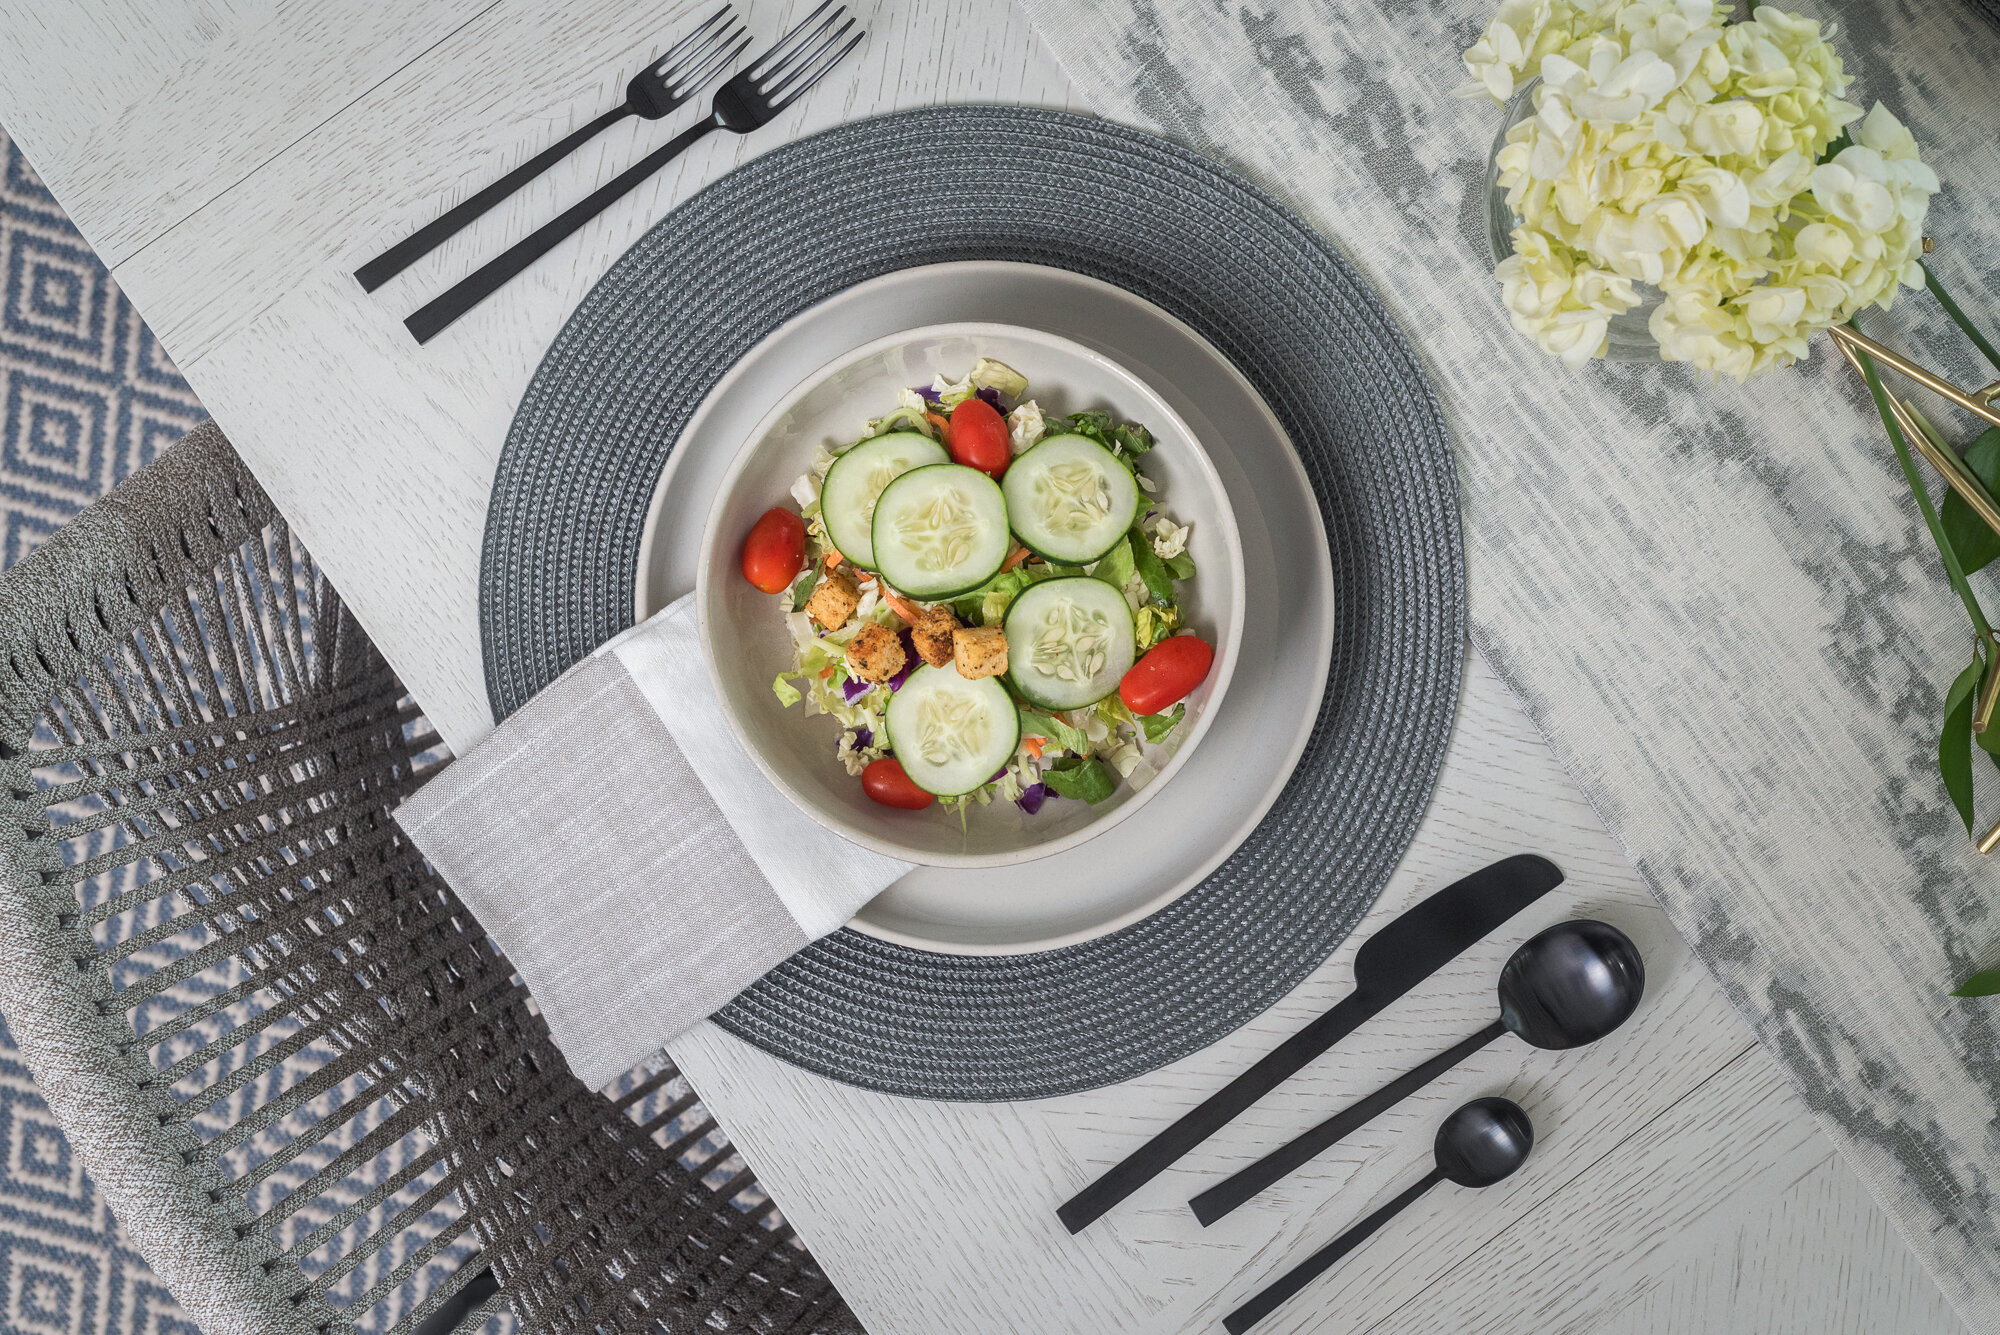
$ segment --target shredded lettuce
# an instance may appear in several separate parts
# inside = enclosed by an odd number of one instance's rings
[[[1137,652],[1142,654],[1175,632],[1182,623],[1178,604],[1170,603],[1165,605],[1148,604],[1140,607],[1135,614],[1136,644]]]
[[[1041,779],[1049,789],[1061,796],[1096,804],[1109,798],[1115,790],[1115,784],[1104,764],[1096,758],[1079,757],[1059,762],[1044,771]]]
[[[1185,717],[1186,707],[1184,703],[1178,703],[1170,710],[1157,714],[1139,716],[1138,721],[1148,742],[1155,744],[1161,743],[1169,736]]]
[[[1024,705],[1019,707],[1020,726],[1023,735],[1037,735],[1047,738],[1052,749],[1072,752],[1080,755],[1089,752],[1090,742],[1084,730],[1076,727],[1056,716],[1039,712]]]

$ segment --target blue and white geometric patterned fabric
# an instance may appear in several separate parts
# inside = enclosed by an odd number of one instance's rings
[[[9,565],[207,416],[107,272],[10,141],[0,132],[0,391],[0,569]],[[199,1335],[194,1326],[124,1237],[39,1095],[4,1026],[0,1024],[0,1331],[14,1335]]]
[[[4,305],[0,305],[0,567],[10,565],[66,521],[208,416],[102,265],[11,142],[0,132],[0,276],[4,276]]]

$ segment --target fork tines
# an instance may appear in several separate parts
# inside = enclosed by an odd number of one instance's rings
[[[733,14],[731,5],[726,5],[660,56],[646,72],[660,81],[672,97],[685,98],[701,87],[723,67],[736,61],[749,46],[751,39],[741,20]]]
[[[773,114],[785,108],[805,92],[863,40],[865,32],[846,38],[858,20],[848,15],[844,5],[835,7],[834,0],[825,0],[774,44],[769,51],[740,75],[770,101]]]

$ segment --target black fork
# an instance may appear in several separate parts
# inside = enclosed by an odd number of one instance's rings
[[[405,324],[419,343],[425,343],[705,135],[719,129],[743,135],[762,127],[793,104],[859,44],[866,32],[852,32],[857,21],[831,0],[825,0],[759,59],[715,92],[711,116],[656,150],[407,318]]]
[[[658,120],[684,104],[741,56],[751,40],[727,4],[629,81],[624,102],[591,121],[354,271],[365,291],[372,292],[600,132],[628,116]]]

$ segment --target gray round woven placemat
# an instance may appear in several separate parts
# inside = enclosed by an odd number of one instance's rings
[[[1453,461],[1438,409],[1410,348],[1356,272],[1312,229],[1241,178],[1158,137],[1080,116],[1022,108],[962,107],[913,111],[850,124],[778,149],[717,182],[669,215],[612,268],[558,335],[520,404],[495,479],[480,580],[489,693],[501,718],[630,621],[641,526],[672,441],[721,374],[786,318],[855,283],[894,269],[951,260],[1000,259],[1051,265],[1108,280],[1178,315],[1229,356],[1271,405],[1304,459],[1329,534],[1338,620],[1330,680],[1299,769],[1259,829],[1202,884],[1162,912],[1106,938],[1052,952],[1007,958],[933,955],[844,930],[796,955],[716,1015],[727,1030],[800,1066],[857,1085],[917,1097],[988,1101],[1048,1096],[1130,1079],[1211,1043],[1252,1018],[1324,962],[1374,900],[1400,858],[1427,803],[1455,711],[1464,624],[1463,564]]]

